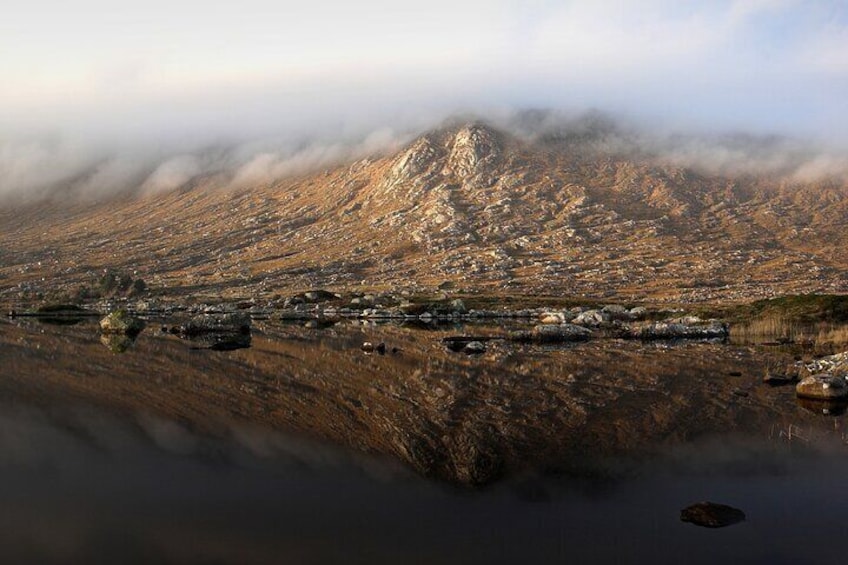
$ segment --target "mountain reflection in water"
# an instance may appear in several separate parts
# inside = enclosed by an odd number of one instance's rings
[[[0,552],[5,563],[150,563],[409,562],[413,563],[616,562],[833,562],[842,530],[842,477],[846,467],[841,413],[825,415],[795,403],[793,387],[772,388],[761,384],[765,364],[786,353],[765,353],[751,346],[693,343],[668,344],[609,341],[545,348],[489,341],[484,355],[471,357],[447,351],[438,341],[441,334],[388,326],[311,329],[259,322],[249,348],[229,351],[200,350],[175,337],[147,330],[126,348],[103,347],[94,325],[44,326],[28,323],[0,325],[0,478],[2,482]],[[678,522],[681,507],[709,499],[743,508],[749,521],[716,533]],[[385,342],[396,354],[365,355],[359,347],[363,341]]]

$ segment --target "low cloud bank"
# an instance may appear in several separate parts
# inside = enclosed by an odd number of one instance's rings
[[[0,140],[0,199],[13,202],[29,202],[55,196],[97,200],[120,194],[156,194],[184,187],[199,178],[215,175],[215,183],[224,188],[248,188],[365,157],[395,152],[423,131],[446,124],[446,115],[434,115],[429,119],[387,127],[361,127],[357,129],[272,137],[250,141],[183,144],[114,146],[69,139]],[[773,135],[754,135],[743,133],[704,133],[682,132],[596,112],[518,111],[501,110],[477,117],[526,140],[558,146],[563,150],[638,157],[694,169],[707,174],[738,175],[770,175],[801,183],[831,179],[848,180],[848,151],[819,141]]]

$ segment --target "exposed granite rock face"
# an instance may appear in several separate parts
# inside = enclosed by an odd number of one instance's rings
[[[486,165],[493,165],[500,155],[501,150],[497,135],[492,129],[476,124],[463,127],[458,131],[451,141],[450,150],[444,172],[462,179],[467,179],[483,171]]]

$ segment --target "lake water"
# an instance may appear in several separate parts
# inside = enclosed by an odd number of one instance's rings
[[[797,353],[788,349],[714,343],[648,343],[602,340],[557,348],[492,341],[480,357],[447,352],[439,339],[457,333],[492,334],[503,331],[489,326],[435,330],[348,324],[321,329],[256,321],[249,348],[217,352],[160,332],[153,322],[122,354],[114,344],[101,342],[95,323],[61,326],[18,320],[0,323],[0,561],[6,563],[717,563],[842,563],[848,464],[844,414],[796,402],[793,386],[774,388],[761,383],[766,366],[790,362]],[[746,512],[747,521],[720,530],[680,522],[680,509],[702,499],[732,505]],[[385,342],[389,353],[365,355],[359,348],[364,341]]]

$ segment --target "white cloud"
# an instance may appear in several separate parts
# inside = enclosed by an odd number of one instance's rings
[[[322,163],[348,151],[375,130],[417,131],[457,111],[487,112],[531,106],[577,109],[593,106],[675,124],[785,132],[848,140],[848,8],[839,2],[787,0],[550,0],[434,1],[390,4],[381,1],[300,3],[248,0],[238,3],[151,1],[126,5],[102,0],[57,1],[34,0],[4,9],[0,29],[0,192],[20,191],[71,178],[95,193],[140,175],[149,191],[173,187],[211,167],[203,151],[213,146],[252,148],[226,165],[244,180]]]

